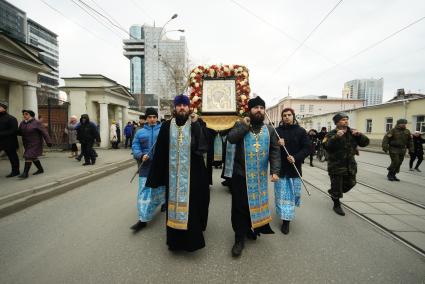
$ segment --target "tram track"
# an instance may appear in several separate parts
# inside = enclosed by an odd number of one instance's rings
[[[374,190],[392,197],[403,201],[410,204],[418,207],[422,209],[425,209],[425,204],[420,203],[412,200],[393,193],[387,191],[368,184],[362,181],[357,180],[357,184],[360,184],[370,189]],[[317,164],[313,167],[315,167],[323,171],[327,172],[327,171],[324,167],[320,166],[317,166]],[[368,164],[370,163],[365,163]]]
[[[355,215],[364,220],[387,235],[393,239],[398,241],[413,250],[417,253],[424,257],[425,257],[425,250],[399,235],[397,232],[393,231],[376,221],[369,217],[364,213],[362,213],[343,201],[342,205]],[[416,202],[400,196],[385,191],[376,187],[370,185],[361,181],[357,181],[357,183],[369,189],[373,190],[404,202],[421,209],[425,209],[425,205]],[[308,180],[304,179],[305,182],[310,186],[314,188],[319,192],[329,197],[329,195],[326,188],[322,188],[316,185]],[[327,172],[326,169],[319,166],[314,167],[322,171]]]

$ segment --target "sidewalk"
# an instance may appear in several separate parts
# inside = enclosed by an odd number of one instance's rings
[[[95,165],[86,166],[82,166],[83,162],[79,162],[73,158],[68,158],[71,152],[46,152],[44,156],[39,158],[44,169],[44,173],[39,175],[31,175],[37,170],[33,164],[31,168],[29,177],[23,180],[17,177],[7,178],[5,176],[10,173],[10,162],[6,159],[0,159],[0,211],[20,199],[27,199],[36,194],[50,190],[58,191],[56,193],[52,192],[48,195],[44,196],[45,199],[76,187],[82,183],[87,183],[107,175],[128,167],[135,166],[134,158],[133,160],[130,149],[120,149],[114,150],[96,149],[98,156]],[[20,167],[22,173],[23,165],[22,159]],[[27,203],[29,200],[21,200]],[[38,198],[39,202],[43,198]]]

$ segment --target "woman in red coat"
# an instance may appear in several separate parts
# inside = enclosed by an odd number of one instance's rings
[[[48,147],[52,147],[51,139],[46,129],[39,120],[34,119],[35,113],[31,110],[23,110],[22,112],[24,120],[21,122],[18,130],[18,134],[22,136],[23,145],[25,150],[24,153],[25,163],[24,172],[18,177],[23,178],[27,178],[32,162],[38,168],[34,175],[40,174],[44,172],[38,157],[42,155],[43,149],[43,137]]]

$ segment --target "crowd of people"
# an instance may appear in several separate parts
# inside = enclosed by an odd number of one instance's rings
[[[360,147],[368,146],[370,138],[349,126],[349,117],[344,113],[338,113],[332,118],[336,128],[329,131],[325,127],[319,132],[312,129],[307,131],[298,124],[295,111],[290,108],[282,109],[280,124],[275,128],[273,124],[265,120],[265,101],[259,96],[248,100],[248,115],[238,120],[232,128],[218,132],[208,128],[205,122],[196,114],[191,112],[189,98],[184,95],[174,97],[174,106],[172,119],[160,122],[156,109],[148,108],[138,123],[129,121],[123,131],[125,138],[124,148],[131,147],[132,154],[137,161],[139,180],[137,199],[138,221],[130,227],[135,233],[145,228],[152,219],[158,206],[166,215],[166,242],[170,251],[194,251],[205,247],[204,231],[207,227],[213,167],[222,169],[222,184],[229,187],[232,198],[231,221],[235,239],[231,252],[234,257],[241,256],[246,238],[254,240],[262,234],[274,234],[271,226],[272,210],[269,205],[269,181],[274,183],[275,213],[281,221],[280,231],[286,235],[290,230],[290,223],[295,219],[295,208],[300,206],[302,193],[302,165],[308,156],[312,167],[314,153],[321,147],[326,151],[327,167],[331,187],[328,191],[335,213],[341,216],[346,215],[339,200],[356,185],[357,164],[355,159]],[[0,102],[0,150],[4,150],[10,160],[12,171],[7,177],[27,178],[31,165],[35,164],[37,171],[33,174],[40,174],[44,171],[38,158],[42,153],[43,141],[51,148],[52,143],[45,127],[36,119],[33,110],[22,110],[23,121],[18,125],[17,119],[7,113],[7,104]],[[410,154],[410,169],[418,171],[423,158],[423,146],[425,139],[417,132],[412,135],[406,127],[407,121],[401,118],[395,127],[386,134],[382,142],[383,151],[389,152],[392,161],[388,169],[388,180],[398,181],[397,175],[407,150]],[[84,159],[83,165],[94,165],[98,156],[93,146],[100,141],[98,126],[84,113],[78,121],[76,116],[71,116],[65,131],[68,136],[71,152],[70,158]],[[116,122],[112,121],[109,134],[112,149],[117,149],[120,142],[121,130]],[[20,174],[17,135],[22,135],[25,162],[24,171]],[[77,141],[82,145],[79,155]],[[417,159],[415,169],[412,163]]]

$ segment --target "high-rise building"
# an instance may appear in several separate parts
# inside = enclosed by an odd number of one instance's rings
[[[26,13],[8,2],[3,0],[0,0],[0,29],[7,35],[13,38],[26,43],[27,29],[27,20]]]
[[[188,62],[188,55],[185,37],[183,35],[177,40],[170,39],[165,37],[165,31],[160,27],[133,25],[130,29],[130,39],[123,40],[124,46],[124,50],[123,54],[130,60],[130,88],[131,92],[139,103],[139,107],[158,107],[160,104],[160,100],[170,100],[177,94],[183,90],[185,84]]]
[[[38,98],[41,104],[47,104],[47,98],[58,98],[59,93],[58,89],[59,81],[59,72],[58,68],[59,57],[57,35],[33,20],[27,18],[26,13],[8,2],[4,0],[0,0],[0,30],[9,36],[15,39],[35,47],[39,50],[38,57],[45,63],[52,67],[53,71],[46,73],[39,73],[38,82],[40,86],[37,90]]]
[[[359,99],[365,101],[365,106],[373,105],[382,103],[383,97],[383,78],[378,79],[358,79],[346,82],[343,89],[342,93],[343,99]]]
[[[28,18],[27,22],[28,40],[28,44],[32,45],[42,50],[39,56],[41,60],[53,68],[53,71],[46,73],[39,73],[38,78],[38,83],[42,86],[37,89],[39,97],[44,98],[50,97],[51,98],[58,98],[59,93],[58,89],[59,81],[59,56],[57,36],[56,34],[32,20]]]

